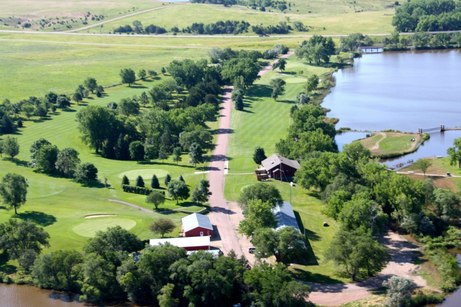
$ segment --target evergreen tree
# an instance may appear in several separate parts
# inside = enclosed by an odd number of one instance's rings
[[[122,179],[122,185],[129,185],[130,183],[128,178],[125,174]]]
[[[168,187],[169,182],[170,184],[171,179],[172,179],[170,174],[167,174],[164,181],[166,187],[167,185]]]
[[[138,176],[136,180],[136,186],[139,187],[145,187],[145,184],[143,178],[140,176]]]
[[[151,187],[154,189],[158,189],[160,188],[160,184],[158,179],[156,175],[154,174],[151,181]]]

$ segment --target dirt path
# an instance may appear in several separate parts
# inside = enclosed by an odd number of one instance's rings
[[[375,277],[366,280],[361,282],[349,284],[310,284],[312,291],[309,296],[309,300],[318,305],[331,306],[337,306],[365,298],[371,295],[369,291],[378,288],[382,286],[382,282],[395,275],[411,279],[420,287],[426,287],[427,283],[421,276],[415,275],[419,270],[419,266],[414,264],[414,260],[420,255],[420,251],[418,247],[395,233],[390,231],[384,238],[384,245],[388,247],[390,251],[391,259],[384,269]]]
[[[377,151],[379,150],[379,146],[380,142],[386,138],[386,134],[382,132],[377,133],[382,137],[375,143],[375,144],[371,149],[370,147],[370,151]]]
[[[218,234],[218,241],[213,243],[221,248],[225,255],[232,250],[239,256],[244,256],[252,265],[255,260],[254,256],[247,251],[252,245],[249,239],[245,236],[238,234],[238,226],[240,222],[244,217],[241,209],[237,203],[229,202],[225,199],[224,193],[225,181],[225,177],[228,172],[228,163],[227,152],[231,130],[232,94],[233,86],[226,86],[223,98],[218,134],[215,150],[214,150],[209,167],[208,176],[210,183],[210,190],[212,194],[209,200],[211,210],[210,217],[212,224],[217,226]],[[263,76],[272,69],[272,64],[278,60],[274,60],[260,71],[258,76]],[[290,52],[281,57],[287,58],[294,53]]]
[[[211,208],[210,219],[213,225],[216,225],[219,235],[221,250],[226,254],[233,250],[239,257],[243,255],[243,251],[238,238],[236,229],[231,220],[231,216],[241,214],[241,209],[234,207],[231,210],[224,196],[225,172],[227,157],[226,157],[229,140],[229,136],[231,132],[231,120],[230,120],[232,105],[232,86],[226,86],[221,109],[219,126],[215,149],[212,156],[209,168],[208,178],[210,182],[210,190],[212,194],[209,199]]]

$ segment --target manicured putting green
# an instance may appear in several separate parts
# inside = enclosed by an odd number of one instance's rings
[[[168,173],[169,172],[163,169],[137,169],[139,170],[135,170],[129,171],[119,174],[119,178],[121,178],[125,175],[130,180],[134,180],[139,176],[146,180],[151,180],[153,175],[155,174],[158,178],[165,177]]]
[[[86,219],[81,223],[73,227],[73,231],[77,234],[84,237],[93,237],[99,231],[103,231],[110,227],[119,226],[127,230],[129,230],[135,226],[136,222],[133,220],[124,218],[112,217],[102,217],[100,218]]]

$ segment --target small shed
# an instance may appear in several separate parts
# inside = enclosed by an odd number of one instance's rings
[[[210,236],[201,236],[197,237],[183,237],[179,238],[157,239],[152,239],[148,241],[151,246],[157,246],[167,244],[167,243],[172,245],[183,248],[187,251],[208,250],[210,249]]]
[[[201,214],[195,213],[182,218],[182,224],[184,235],[184,237],[211,236],[213,233],[213,227],[208,216],[203,215]]]
[[[262,167],[266,170],[269,177],[272,178],[284,181],[288,181],[292,179],[297,171],[300,167],[299,161],[289,159],[281,156],[277,154],[273,154],[261,162]]]
[[[275,217],[277,224],[276,230],[279,230],[285,227],[292,227],[297,230],[301,232],[294,212],[292,207],[290,203],[286,201],[284,201],[281,205],[277,205],[272,211]]]

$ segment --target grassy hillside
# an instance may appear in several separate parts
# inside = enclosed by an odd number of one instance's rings
[[[2,57],[0,64],[0,71],[8,72],[0,75],[0,102],[7,98],[13,101],[31,96],[42,96],[51,90],[70,93],[89,76],[96,78],[100,84],[107,85],[118,83],[120,79],[119,74],[120,69],[130,67],[137,71],[142,68],[160,71],[161,67],[165,66],[174,59],[180,60],[186,58],[194,59],[207,57],[208,51],[214,47],[231,47],[235,49],[254,49],[265,50],[281,43],[291,46],[296,46],[300,40],[299,38],[282,39],[278,38],[212,38],[187,38],[96,36],[37,34],[24,34],[0,33],[0,50]]]
[[[161,214],[155,213],[146,213],[122,204],[111,202],[108,199],[116,199],[136,204],[152,210],[152,205],[145,204],[145,196],[121,192],[121,179],[124,174],[133,179],[140,175],[145,178],[146,185],[150,185],[150,179],[154,173],[158,175],[161,184],[164,188],[163,179],[168,172],[174,179],[182,175],[192,189],[204,175],[200,174],[194,174],[195,169],[188,165],[188,157],[184,156],[180,166],[168,161],[156,164],[142,164],[132,161],[121,161],[105,159],[97,155],[82,143],[75,118],[78,111],[86,106],[81,106],[73,106],[71,110],[62,112],[48,120],[37,122],[25,121],[26,127],[22,129],[14,136],[18,138],[21,149],[16,161],[12,162],[5,158],[0,159],[0,178],[9,172],[19,173],[27,178],[29,184],[28,201],[19,211],[21,218],[33,220],[44,226],[51,236],[51,249],[74,248],[80,248],[87,238],[99,229],[104,229],[110,225],[119,224],[131,230],[143,239],[147,239],[154,236],[148,229],[148,225]],[[29,149],[32,143],[39,138],[45,138],[60,148],[73,147],[79,151],[81,161],[94,163],[99,171],[99,178],[103,183],[105,177],[112,188],[92,188],[84,187],[68,179],[53,177],[43,174],[35,173],[32,168],[27,167],[27,163],[30,159]],[[88,104],[105,105],[111,101],[118,101],[124,97],[130,97],[147,89],[142,87],[152,86],[150,82],[146,82],[136,89],[120,86],[108,90],[108,96],[101,99],[88,100]],[[174,201],[167,201],[163,208],[172,209],[199,210],[202,208],[185,203],[185,207],[177,207]],[[13,211],[0,207],[0,222],[4,221],[13,215]],[[167,216],[179,223],[179,219],[186,214],[172,211]],[[87,215],[104,214],[115,215],[105,217],[85,218]]]
[[[333,10],[329,10],[331,3],[323,1],[324,6],[318,6],[319,9],[311,13],[299,13],[292,10],[284,13],[278,11],[270,12],[263,12],[249,8],[236,6],[228,7],[217,5],[193,4],[170,6],[163,9],[125,18],[110,22],[104,24],[103,28],[99,27],[83,30],[80,32],[103,33],[109,33],[119,26],[128,24],[132,25],[133,21],[138,20],[145,26],[152,24],[164,27],[168,30],[175,26],[181,28],[189,26],[194,22],[211,23],[223,20],[244,20],[248,22],[252,25],[265,24],[263,25],[276,24],[283,22],[291,23],[295,21],[300,21],[311,28],[310,33],[302,32],[305,34],[344,34],[356,32],[371,33],[392,32],[391,21],[393,13],[393,9],[385,9],[381,7],[379,10],[363,11],[355,11],[347,8],[341,9],[341,5],[337,8]],[[170,17],[175,15],[175,19]],[[250,29],[249,34],[253,34]]]

